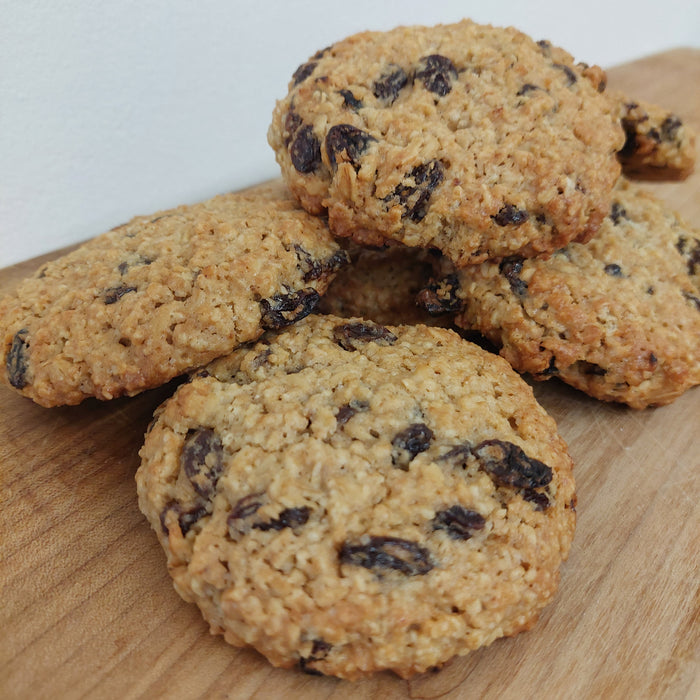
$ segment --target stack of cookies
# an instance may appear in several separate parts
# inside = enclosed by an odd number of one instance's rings
[[[45,266],[0,302],[5,383],[45,407],[136,394],[182,376],[188,378],[157,411],[146,435],[137,478],[139,505],[159,537],[177,592],[198,605],[212,630],[235,646],[252,646],[278,666],[353,679],[388,668],[404,678],[440,666],[453,657],[530,628],[555,592],[574,535],[576,501],[571,458],[553,420],[536,401],[521,372],[539,380],[557,377],[594,397],[639,408],[668,403],[700,380],[700,238],[670,210],[630,181],[635,178],[682,179],[694,168],[694,136],[675,114],[606,90],[606,75],[547,42],[466,20],[452,26],[412,27],[355,35],[316,53],[293,73],[288,95],[276,104],[268,136],[283,174],[280,181],[129,221]]]

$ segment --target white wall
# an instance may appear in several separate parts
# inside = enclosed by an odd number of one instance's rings
[[[313,52],[349,34],[366,29],[388,29],[399,24],[451,22],[466,16],[485,23],[516,26],[537,39],[546,38],[568,49],[579,60],[609,66],[677,46],[700,46],[700,3],[695,0],[626,0],[622,2],[543,0],[403,0],[399,2],[308,0],[265,1],[205,0],[127,0],[107,2],[96,0],[0,0],[0,267],[82,240],[138,215],[200,199],[276,176],[278,170],[265,136],[275,99],[284,95],[292,71]]]

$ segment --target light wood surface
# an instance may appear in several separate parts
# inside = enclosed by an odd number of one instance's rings
[[[575,460],[579,500],[577,532],[570,558],[563,568],[560,592],[533,630],[451,662],[439,672],[404,681],[386,673],[356,684],[276,669],[253,651],[235,649],[210,634],[197,609],[181,601],[171,586],[162,551],[137,506],[134,479],[143,434],[155,406],[170,393],[172,386],[108,403],[88,401],[78,407],[44,409],[2,387],[0,397],[0,698],[288,698],[353,700],[360,698],[700,698],[700,386],[667,407],[642,411],[597,402],[555,381],[536,385],[536,396],[554,416]],[[680,49],[610,70],[610,83],[632,95],[665,104],[700,129],[700,50]],[[697,226],[700,216],[700,171],[683,183],[649,185]],[[0,293],[10,289],[41,262],[34,260],[0,271]]]

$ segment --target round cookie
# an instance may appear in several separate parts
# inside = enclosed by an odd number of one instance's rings
[[[312,315],[278,334],[268,333],[256,344],[211,363],[158,409],[140,454],[142,461],[136,476],[140,504],[166,552],[169,571],[181,597],[198,605],[214,633],[221,633],[232,646],[253,646],[275,665],[352,679],[387,668],[404,677],[441,665],[453,657],[530,628],[557,590],[560,565],[568,554],[575,526],[575,498],[571,459],[551,417],[535,402],[531,389],[503,360],[463,340],[451,330],[421,326],[380,326],[364,320]]]
[[[434,317],[417,304],[416,295],[427,286],[435,275],[438,256],[433,251],[396,245],[383,248],[366,248],[350,245],[347,249],[351,257],[351,264],[345,267],[338,273],[319,303],[317,311],[344,317],[362,317],[380,324],[398,325],[405,324],[449,325],[449,317]]]
[[[625,142],[615,105],[605,96],[605,74],[598,68],[575,63],[569,54],[545,41],[536,42],[517,30],[483,26],[466,20],[452,25],[400,27],[391,31],[359,33],[320,51],[294,73],[287,96],[276,104],[268,136],[285,180],[306,209],[317,214],[327,210],[331,230],[339,237],[351,237],[361,244],[381,245],[389,238],[411,246],[438,248],[459,266],[516,254],[529,256],[554,250],[573,239],[586,240],[596,231],[610,206],[612,189],[621,169],[615,154]]]
[[[89,396],[105,399],[138,393],[202,365],[261,335],[268,328],[279,328],[311,312],[336,271],[348,260],[322,221],[300,208],[280,181],[236,194],[225,194],[192,206],[183,206],[151,216],[137,218],[98,237],[43,267],[0,302],[0,336],[5,360],[0,375],[3,381],[43,406],[75,404]]]
[[[545,260],[508,259],[499,264],[488,263],[451,273],[455,294],[465,306],[455,317],[456,325],[477,330],[491,340],[514,368],[543,380],[555,376],[598,399],[626,403],[635,408],[668,404],[690,387],[700,383],[700,236],[656,198],[623,180],[616,190],[612,210],[596,236],[587,245],[572,243]]]

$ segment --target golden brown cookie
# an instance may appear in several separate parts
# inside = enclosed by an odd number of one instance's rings
[[[327,211],[331,230],[340,237],[350,237],[362,244],[381,245],[389,238],[410,246],[438,248],[459,266],[515,254],[527,256],[552,251],[573,239],[586,240],[596,231],[610,206],[612,188],[621,170],[615,154],[625,142],[617,110],[604,93],[606,76],[600,68],[576,64],[568,53],[545,42],[536,42],[517,30],[484,26],[465,20],[456,24],[431,27],[402,27],[386,32],[367,32],[349,37],[317,53],[294,73],[287,96],[277,103],[268,136],[286,181],[307,210],[316,214]]]
[[[381,326],[364,320],[312,315],[283,331],[264,335],[258,342],[210,364],[160,408],[142,449],[137,479],[140,505],[164,548],[175,588],[185,600],[198,604],[211,629],[235,646],[253,646],[275,665],[352,679],[387,668],[406,678],[532,626],[557,589],[560,565],[567,556],[575,527],[572,461],[551,417],[535,402],[531,389],[501,358],[483,351],[448,330],[423,326]]]
[[[0,379],[43,406],[75,404],[89,396],[105,399],[134,394],[161,384],[257,338],[267,328],[279,328],[309,313],[347,256],[332,238],[324,222],[300,209],[280,182],[255,188],[244,193],[221,195],[205,202],[137,218],[94,239],[74,251],[46,265],[0,302],[0,328],[4,359]]]

